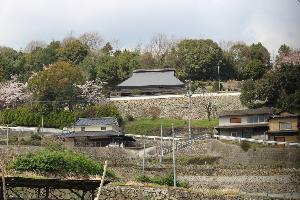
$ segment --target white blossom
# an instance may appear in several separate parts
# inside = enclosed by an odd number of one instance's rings
[[[77,85],[77,86],[81,91],[81,97],[82,97],[89,103],[99,104],[103,104],[108,103],[108,100],[103,93],[103,83],[99,81],[97,81],[98,83],[92,80],[93,81],[86,81],[85,84],[81,85]]]
[[[1,105],[6,107],[9,106],[14,106],[18,103],[23,102],[31,97],[32,94],[27,91],[27,83],[24,84],[24,83],[17,81],[17,77],[15,76],[13,76],[11,80],[3,82],[0,83],[0,103]]]

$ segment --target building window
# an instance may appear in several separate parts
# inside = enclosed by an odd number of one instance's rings
[[[101,130],[106,130],[106,127],[101,127]]]
[[[81,131],[85,132],[83,131],[85,131],[85,127],[81,127]]]
[[[260,115],[259,118],[259,122],[267,122],[268,120],[268,116],[266,115]]]
[[[247,123],[258,123],[258,116],[249,116],[247,119]]]
[[[288,130],[292,129],[292,125],[291,122],[279,122],[280,131],[281,130]]]
[[[239,117],[231,117],[230,119],[230,123],[241,123],[241,118]]]

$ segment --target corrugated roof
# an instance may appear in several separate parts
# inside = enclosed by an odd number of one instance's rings
[[[132,76],[123,82],[118,85],[118,87],[122,88],[123,87],[136,87],[155,86],[182,86],[185,84],[175,77],[175,70],[171,69],[161,69],[147,70],[141,69],[139,70],[134,71]]]
[[[101,118],[80,118],[75,122],[74,126],[84,126],[101,125],[118,125],[118,122],[116,117],[103,117]]]
[[[253,109],[237,110],[228,111],[224,111],[219,114],[219,117],[230,116],[237,116],[250,115],[254,115],[269,114],[270,115],[274,113],[275,112],[275,108],[269,107],[261,107],[263,108]]]
[[[65,138],[82,137],[99,137],[116,136],[123,136],[124,134],[120,132],[109,130],[107,131],[85,131],[73,132],[69,132],[61,134],[60,137]]]

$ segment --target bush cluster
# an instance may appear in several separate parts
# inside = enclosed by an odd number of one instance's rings
[[[191,155],[187,157],[183,156],[178,157],[177,160],[178,164],[185,165],[203,165],[207,164],[211,165],[217,163],[220,158],[221,157],[211,156],[202,155],[196,156]],[[165,163],[172,163],[172,157],[165,157],[164,160]]]
[[[16,145],[24,145],[39,146],[41,145],[42,137],[38,134],[32,134],[29,139],[22,138],[20,139],[15,135],[9,137],[9,144]]]
[[[251,147],[249,142],[245,141],[241,141],[240,146],[241,147],[243,151],[247,152],[250,148]]]
[[[103,166],[97,163],[84,155],[60,148],[50,148],[48,149],[40,150],[34,153],[35,154],[31,153],[20,156],[10,163],[9,168],[19,171],[32,171],[40,173],[54,173],[62,175],[68,174],[77,175],[92,175],[101,174],[103,171]],[[114,172],[108,171],[107,175],[111,177],[115,177]]]
[[[144,175],[138,176],[136,179],[137,181],[145,183],[152,183],[160,185],[173,186],[174,184],[174,178],[173,174],[169,174],[171,175],[163,176],[157,176],[151,177]],[[182,181],[176,181],[176,186],[179,187],[188,187],[188,184],[186,182]]]
[[[116,117],[120,123],[122,122],[122,118],[120,113],[115,105],[109,104],[104,104],[106,105],[89,106],[81,108],[76,111],[62,110],[58,110],[52,109],[51,111],[47,110],[43,112],[39,111],[36,107],[25,106],[19,107],[15,109],[5,109],[0,112],[0,124],[6,124],[22,126],[31,126],[40,127],[43,115],[43,119],[44,127],[61,128],[69,125],[75,122],[77,118],[82,117]]]

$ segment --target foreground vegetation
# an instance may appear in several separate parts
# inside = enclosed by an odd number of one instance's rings
[[[159,119],[149,119],[141,118],[135,120],[126,122],[124,125],[124,132],[129,134],[154,135],[159,135],[160,133],[161,123],[162,123],[164,131],[163,132],[164,135],[168,135],[170,134],[170,130],[172,126],[172,122],[174,124],[174,128],[188,128],[188,120],[176,119],[165,119],[167,118]],[[218,125],[218,119],[212,119],[211,121],[204,119],[206,120],[192,120],[191,126],[194,128],[212,128]]]
[[[84,107],[80,107],[74,111],[60,109],[52,106],[42,105],[36,105],[32,106],[28,105],[24,105],[14,109],[7,109],[0,111],[0,124],[8,124],[12,126],[14,125],[23,126],[31,126],[40,127],[42,122],[42,116],[43,118],[43,123],[44,127],[61,128],[65,127],[76,121],[80,117],[116,117],[120,123],[122,120],[121,114],[115,106],[111,104],[103,104],[105,105],[90,106],[88,105]]]
[[[51,146],[45,149],[39,150],[34,153],[29,153],[18,157],[9,164],[9,169],[24,172],[32,172],[44,174],[50,173],[60,175],[78,176],[83,175],[91,175],[102,174],[103,170],[103,165],[96,162],[84,155],[65,149],[61,146]],[[110,177],[115,177],[115,175],[112,171],[108,171],[107,174]]]
[[[144,183],[151,183],[160,185],[169,186],[173,186],[174,184],[174,177],[171,173],[170,175],[164,176],[156,176],[152,177],[144,175],[139,176],[135,179],[138,181]],[[179,187],[184,187],[184,188],[188,187],[188,186],[187,182],[181,181],[176,181],[176,186]]]

